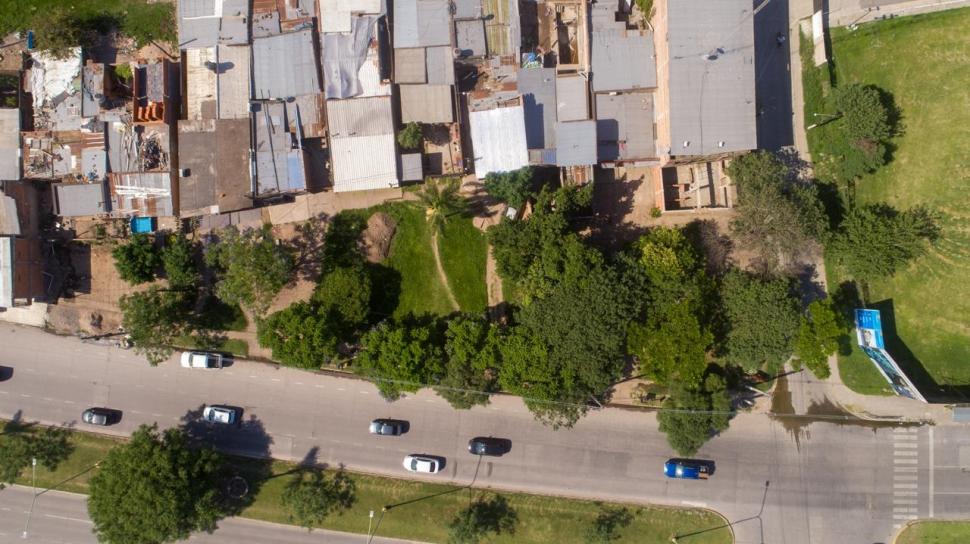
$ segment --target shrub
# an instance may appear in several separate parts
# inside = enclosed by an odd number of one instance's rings
[[[410,122],[397,134],[397,140],[400,146],[407,150],[416,150],[420,148],[423,141],[422,129],[420,124],[416,122]]]

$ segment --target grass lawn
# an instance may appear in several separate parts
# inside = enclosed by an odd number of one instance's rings
[[[470,495],[489,497],[489,491],[459,489],[450,485],[430,484],[354,473],[357,501],[349,511],[327,518],[324,528],[366,534],[370,509],[380,515],[381,507],[447,491],[454,492],[391,509],[382,520],[380,536],[414,539],[431,542],[445,542],[448,532],[447,523],[457,511],[468,505]],[[488,539],[493,543],[580,543],[587,528],[601,511],[600,503],[543,496],[511,493],[505,495],[519,519],[514,535]],[[621,532],[619,543],[666,544],[671,536],[720,527],[724,522],[721,517],[707,510],[638,506],[628,505],[634,521]],[[118,440],[94,434],[74,433],[72,439],[76,446],[73,455],[52,473],[37,467],[37,487],[48,487],[95,465]],[[252,504],[243,511],[243,517],[281,523],[290,523],[280,504],[282,491],[293,476],[296,464],[277,461],[272,463],[272,477],[261,484]],[[732,542],[731,532],[725,527],[690,537],[690,542],[697,544],[728,544]],[[80,475],[58,489],[81,493],[88,492],[87,483],[97,469]],[[231,458],[231,462],[240,473],[252,472],[263,461]],[[19,484],[30,485],[29,468],[18,480]]]
[[[906,527],[895,540],[896,544],[963,544],[970,541],[970,522],[925,521],[921,521]]]
[[[463,311],[477,313],[485,312],[487,305],[487,292],[485,282],[485,276],[487,252],[487,241],[484,233],[474,226],[471,218],[457,217],[449,219],[439,236],[439,249],[443,267],[456,300]]]
[[[32,29],[39,19],[47,17],[54,8],[66,8],[85,26],[100,28],[105,21],[115,20],[123,32],[139,41],[143,45],[150,39],[159,37],[169,41],[176,41],[176,24],[174,14],[174,2],[150,2],[146,0],[73,0],[69,3],[62,0],[0,0],[0,34],[5,35],[11,31]]]
[[[902,134],[892,139],[893,155],[892,162],[856,182],[855,198],[859,204],[886,202],[902,210],[922,203],[942,213],[943,238],[928,253],[891,279],[874,282],[869,287],[867,301],[883,310],[884,327],[890,305],[878,303],[890,301],[898,339],[890,351],[904,368],[911,368],[918,386],[932,381],[943,385],[964,386],[970,384],[970,341],[970,289],[965,278],[970,277],[970,174],[965,162],[970,153],[970,61],[970,8],[862,24],[854,33],[842,28],[832,30],[835,84],[861,83],[875,85],[890,93],[902,115]],[[806,124],[812,124],[812,111],[830,112],[819,102],[826,86],[825,73],[805,65]],[[845,383],[861,392],[869,392],[879,375],[863,371],[859,354],[840,361],[848,373]],[[827,132],[833,125],[823,125],[809,132],[809,143],[815,157]],[[829,284],[834,287],[842,280],[837,270],[829,270]],[[920,369],[924,369],[929,376],[920,380]]]

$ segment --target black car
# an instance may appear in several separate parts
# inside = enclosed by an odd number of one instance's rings
[[[492,437],[475,437],[469,441],[468,448],[469,452],[476,455],[495,456],[501,456],[511,450],[511,440]]]
[[[117,418],[117,411],[105,408],[100,408],[94,407],[86,410],[82,413],[82,421],[88,424],[102,426],[108,426],[115,422]]]
[[[387,436],[398,436],[407,432],[408,428],[408,422],[399,420],[387,419],[376,419],[370,423],[369,432],[372,434]]]

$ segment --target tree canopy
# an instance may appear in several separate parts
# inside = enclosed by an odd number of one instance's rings
[[[458,512],[449,524],[449,544],[478,544],[490,534],[495,535],[514,535],[518,519],[517,513],[503,496],[495,495],[487,500],[477,500],[466,508]]]
[[[490,195],[514,208],[520,208],[532,194],[533,181],[533,172],[531,167],[525,167],[514,171],[504,172],[494,172],[487,174],[484,180],[484,188]]]
[[[301,470],[285,487],[281,496],[281,502],[291,521],[310,530],[322,524],[330,514],[350,508],[356,501],[356,487],[354,481],[341,470],[337,472],[331,477],[327,477],[323,470],[313,469],[309,470]]]
[[[339,326],[325,307],[301,301],[270,315],[258,323],[258,340],[260,345],[272,349],[272,358],[286,365],[309,369],[317,369],[330,362],[336,356],[339,342]]]
[[[412,122],[405,125],[403,129],[398,133],[397,138],[398,143],[403,149],[410,150],[418,150],[421,146],[423,142],[423,137],[422,128],[420,124],[416,122]]]
[[[334,267],[323,274],[313,296],[313,301],[320,306],[330,317],[337,326],[341,334],[347,337],[351,336],[368,321],[372,292],[372,279],[362,264]]]
[[[890,122],[889,111],[883,103],[878,88],[853,83],[839,86],[835,89],[834,98],[836,106],[843,116],[844,122],[842,126],[851,139],[855,142],[867,141],[876,142],[887,139],[892,136],[893,129]]]
[[[828,362],[828,357],[836,352],[839,346],[839,339],[847,335],[850,327],[844,322],[840,313],[836,311],[831,301],[825,300],[818,300],[811,303],[808,308],[807,315],[802,316],[794,344],[794,353],[798,360],[809,368],[817,378],[822,379],[829,377],[830,373]]]
[[[618,540],[621,538],[621,530],[631,524],[633,520],[633,514],[625,507],[616,507],[602,506],[600,512],[585,533],[585,544],[609,544]]]
[[[166,277],[171,287],[178,289],[190,289],[196,287],[200,279],[198,268],[195,261],[195,244],[186,238],[184,234],[168,236],[167,244],[162,251],[161,258]]]
[[[91,478],[88,511],[99,541],[109,544],[139,543],[156,544],[187,539],[193,531],[214,529],[217,520],[223,515],[218,502],[218,486],[223,460],[212,448],[191,446],[183,430],[174,427],[159,433],[156,425],[142,425],[133,434],[130,440],[109,450],[96,474]]]
[[[137,284],[148,282],[154,280],[156,276],[156,270],[163,264],[159,253],[154,246],[153,238],[146,234],[135,234],[127,243],[116,246],[112,251],[112,255],[115,261],[115,266],[121,278],[130,283]]]
[[[128,335],[136,352],[145,356],[152,365],[156,365],[167,359],[173,352],[172,346],[178,336],[190,329],[190,302],[184,293],[165,290],[155,286],[147,290],[123,296],[118,302],[122,313],[122,326]]]
[[[67,429],[48,427],[41,430],[35,429],[18,421],[7,421],[3,426],[3,430],[0,434],[0,490],[15,481],[26,468],[30,466],[32,459],[36,459],[41,466],[52,471],[56,469],[60,463],[69,457],[74,447],[70,440],[71,432]]]
[[[448,178],[442,181],[430,179],[426,181],[422,190],[417,193],[418,203],[426,209],[426,217],[433,230],[438,230],[447,222],[450,217],[460,214],[466,210],[467,202],[460,193],[460,180],[456,178]]]
[[[715,374],[709,374],[701,385],[675,383],[671,388],[670,394],[658,416],[659,430],[667,435],[668,443],[678,454],[686,457],[693,456],[711,437],[728,428],[731,415],[731,404],[723,378]]]
[[[766,279],[738,270],[731,270],[722,281],[722,298],[728,329],[725,345],[726,360],[751,372],[764,368],[771,372],[778,371],[791,355],[793,338],[797,331],[799,323],[798,301],[792,294],[792,284],[786,278]]]
[[[489,394],[496,391],[501,359],[500,347],[501,339],[497,326],[489,322],[482,316],[460,314],[449,319],[445,335],[445,355],[444,374],[436,390],[439,395],[447,400],[454,408],[467,409],[478,404],[488,404]]]
[[[659,384],[666,384],[672,381],[680,381],[686,383],[699,383],[707,367],[706,352],[713,345],[714,336],[702,326],[688,304],[684,303],[677,303],[668,306],[661,311],[651,311],[645,323],[631,323],[627,341],[629,353],[637,357],[641,372]]]
[[[220,299],[229,304],[239,304],[259,317],[263,316],[282,287],[291,280],[294,269],[294,259],[290,248],[277,243],[268,224],[259,229],[247,229],[241,232],[233,226],[219,231],[217,242],[209,244],[206,250],[206,262],[219,270],[216,292]]]
[[[856,279],[867,281],[891,276],[910,261],[924,255],[928,248],[927,242],[935,241],[941,233],[935,215],[926,208],[920,206],[901,212],[883,204],[853,207],[848,213],[827,247],[829,253]]]
[[[406,319],[402,321],[385,321],[362,336],[361,343],[363,347],[352,364],[357,372],[374,380],[381,394],[388,400],[397,400],[403,392],[416,392],[422,387],[431,383],[443,373],[443,353],[435,323],[422,323],[415,319]]]
[[[726,170],[738,187],[738,201],[735,207],[736,216],[731,222],[731,230],[743,244],[756,250],[768,269],[775,270],[779,264],[793,261],[825,233],[826,219],[814,185],[788,181],[790,171],[775,155],[765,151],[759,151],[734,158]]]

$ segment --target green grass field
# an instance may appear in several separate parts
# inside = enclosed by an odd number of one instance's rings
[[[51,10],[56,8],[69,10],[85,27],[101,28],[106,21],[115,21],[124,33],[136,39],[143,45],[151,39],[162,39],[175,42],[177,28],[175,20],[174,2],[151,2],[144,0],[73,0],[69,3],[62,0],[0,0],[0,34],[5,35],[10,32],[31,29],[37,24],[38,19],[49,16]]]
[[[439,236],[439,249],[443,267],[456,300],[463,311],[478,313],[485,311],[487,304],[487,294],[485,282],[485,276],[487,249],[487,241],[484,233],[474,226],[470,218],[450,218]]]
[[[407,538],[430,542],[444,542],[447,538],[447,523],[470,499],[490,495],[487,491],[461,489],[448,485],[425,483],[353,473],[357,499],[353,507],[341,514],[330,516],[322,527],[346,532],[367,533],[368,512],[373,509],[379,516],[382,505],[391,505],[448,491],[453,492],[391,509],[382,520],[379,535],[388,537]],[[511,493],[504,494],[519,518],[515,534],[488,539],[493,543],[582,543],[585,531],[602,509],[599,503],[544,496]],[[730,544],[733,538],[722,517],[708,510],[629,506],[634,521],[620,532],[621,537],[616,543],[667,544],[673,535],[709,530],[690,537],[689,542],[699,544]],[[51,473],[38,466],[36,486],[46,488],[81,473],[57,489],[80,493],[88,493],[88,482],[97,469],[90,470],[119,440],[93,434],[75,433],[71,436],[76,449],[71,457]],[[260,485],[251,505],[243,511],[243,517],[281,523],[290,523],[280,504],[281,492],[294,476],[295,463],[272,462],[272,476]],[[238,473],[251,473],[262,461],[230,458]],[[18,478],[18,484],[31,485],[29,468]]]
[[[895,544],[964,544],[970,541],[970,522],[921,521],[911,525],[904,529],[895,540]]]
[[[890,279],[871,283],[867,298],[871,305],[890,300],[899,341],[889,349],[904,368],[924,369],[928,377],[914,379],[921,386],[931,381],[948,386],[970,386],[970,293],[966,279],[970,276],[970,170],[966,162],[970,154],[970,36],[970,9],[959,9],[862,25],[854,33],[842,28],[832,30],[835,84],[861,83],[875,85],[889,92],[901,113],[902,134],[892,139],[893,161],[856,182],[855,197],[859,204],[886,202],[902,210],[922,203],[942,213],[943,236],[927,254]],[[846,385],[868,394],[881,386],[879,376],[862,354],[857,354],[841,360]],[[806,125],[813,122],[812,112],[831,113],[822,102],[827,83],[826,74],[805,65]],[[823,125],[808,132],[814,159],[827,143],[826,131],[835,129],[834,125]],[[841,280],[836,270],[829,270],[829,284],[834,288]],[[883,304],[883,319],[886,323],[888,304]]]

